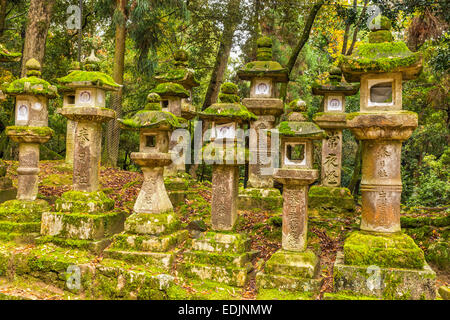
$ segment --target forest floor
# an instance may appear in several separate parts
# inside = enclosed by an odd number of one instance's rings
[[[320,273],[322,284],[320,294],[314,298],[322,300],[324,293],[333,292],[333,267],[337,252],[342,250],[345,237],[352,231],[358,230],[360,219],[360,207],[357,205],[356,213],[349,215],[338,215],[334,214],[325,216],[309,215],[308,247],[319,255],[321,268]],[[248,285],[234,294],[237,299],[255,299],[257,294],[254,275],[264,264],[281,246],[281,210],[274,212],[259,210],[240,210],[240,219],[236,230],[250,235],[253,250],[259,251],[259,256],[253,262],[255,271],[251,275]],[[143,180],[142,173],[123,171],[118,169],[101,167],[101,185],[104,192],[115,201],[116,206],[131,214],[134,202],[140,190]],[[45,199],[53,206],[56,199],[63,193],[71,189],[72,179],[72,171],[63,166],[61,161],[40,161],[40,174],[39,197]],[[198,220],[199,216],[205,216],[205,209],[211,201],[211,190],[210,183],[193,182],[190,187],[203,200],[203,206],[197,204],[195,199],[186,199],[186,204],[175,209],[180,213],[182,222],[187,224],[192,221]],[[71,299],[59,289],[51,287],[42,283],[34,283],[34,289],[22,288],[19,284],[9,283],[0,277],[0,296],[12,292],[22,292],[22,296],[32,299]],[[437,276],[436,288],[450,284],[450,274],[430,263]],[[17,180],[16,172],[17,162],[9,162],[9,173],[15,184]],[[428,217],[430,213],[423,209],[420,213],[416,213],[414,217]],[[425,250],[422,239],[416,239],[419,245]],[[432,233],[431,238],[437,235]]]

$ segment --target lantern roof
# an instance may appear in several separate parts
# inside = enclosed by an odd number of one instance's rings
[[[240,103],[240,99],[238,95],[238,89],[236,85],[232,83],[224,83],[221,87],[221,91],[219,95],[219,103],[214,104],[207,108],[203,111],[199,113],[200,118],[204,119],[213,120],[227,120],[240,122],[244,121],[257,120],[256,115],[249,111],[245,106]]]
[[[170,65],[167,71],[161,71],[158,75],[154,77],[157,82],[163,83],[170,82],[179,84],[183,86],[184,88],[189,90],[194,87],[198,87],[200,84],[195,76],[195,71],[189,68],[187,63],[189,58],[188,53],[184,50],[178,50],[175,54],[174,58],[174,62]]]
[[[391,24],[388,18],[383,16],[379,16],[371,22],[369,38],[369,42],[360,44],[358,48],[356,48],[351,56],[345,56],[343,55],[339,57],[339,63],[342,70],[347,81],[354,82],[360,81],[361,75],[367,73],[382,73],[401,72],[403,76],[403,80],[408,80],[415,79],[420,73],[422,69],[422,54],[411,52],[404,42],[394,42],[391,32]]]
[[[156,86],[151,92],[159,94],[161,98],[168,98],[173,97],[188,98],[190,95],[188,91],[180,84],[173,82],[164,82],[166,83],[161,83]]]
[[[28,60],[25,66],[27,71],[25,77],[16,80],[12,82],[7,86],[5,90],[9,95],[14,96],[26,94],[31,95],[37,95],[44,96],[48,98],[53,98],[58,97],[57,88],[41,78],[41,65],[36,59],[32,58],[33,59]]]
[[[329,76],[324,81],[316,80],[312,87],[312,93],[315,95],[336,94],[342,94],[346,96],[351,96],[356,94],[359,90],[359,84],[351,84],[343,81],[342,75],[342,71],[339,67],[335,67],[330,70]]]
[[[287,69],[282,67],[278,62],[272,60],[272,52],[273,42],[271,38],[267,37],[262,37],[257,40],[257,60],[249,63],[244,66],[244,68],[238,71],[238,77],[243,80],[251,80],[254,78],[271,78],[277,82],[288,82],[288,74]]]

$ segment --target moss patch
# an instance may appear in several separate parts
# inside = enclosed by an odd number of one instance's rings
[[[284,136],[299,137],[307,137],[311,138],[320,139],[324,137],[324,131],[320,129],[317,125],[311,122],[293,122],[285,121],[281,122],[277,128],[280,134]]]
[[[11,200],[3,203],[0,207],[0,220],[4,220],[14,222],[38,222],[41,220],[41,216],[43,212],[47,212],[51,210],[50,206],[46,201],[42,200],[29,201],[15,200]]]
[[[60,198],[56,200],[56,211],[79,213],[87,213],[104,212],[109,211],[114,209],[114,201],[106,196],[103,192],[92,192],[92,193],[77,191],[70,191],[63,194]]]
[[[67,76],[57,79],[58,83],[67,84],[77,82],[90,82],[94,85],[100,86],[104,86],[104,85],[117,88],[121,86],[115,82],[112,77],[104,73],[97,71],[89,71],[75,70],[68,74]]]
[[[11,95],[26,94],[41,95],[50,98],[54,98],[58,97],[57,88],[46,81],[36,76],[32,76],[28,77],[25,77],[14,81],[6,88],[6,92]]]
[[[346,240],[344,246],[344,263],[349,265],[366,266],[375,265],[380,267],[393,268],[422,269],[425,263],[424,252],[415,244],[413,239],[406,235],[401,233],[391,234],[376,234],[359,231],[351,234]]]

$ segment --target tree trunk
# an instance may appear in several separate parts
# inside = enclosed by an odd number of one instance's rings
[[[7,4],[7,0],[0,0],[0,37],[4,35],[3,34],[5,27],[6,18],[7,10],[6,11]]]
[[[45,53],[46,41],[51,18],[55,2],[56,1],[44,0],[31,0],[28,12],[27,23],[22,61],[21,76],[25,76],[26,71],[24,66],[29,59],[34,58],[39,61],[41,65],[43,65]]]
[[[310,33],[315,20],[318,13],[321,8],[325,2],[325,0],[319,0],[312,8],[310,13],[307,19],[303,33],[296,47],[295,47],[287,65],[288,77],[290,77],[298,57],[302,49],[309,39]],[[286,100],[287,90],[287,83],[282,83],[280,91],[280,98],[284,101]]]
[[[350,182],[348,188],[351,192],[354,197],[356,197],[358,193],[358,189],[360,179],[362,164],[362,142],[358,140],[358,147],[357,152],[355,157],[354,168],[353,174]]]
[[[351,55],[352,53],[357,40],[357,35],[359,31],[359,29],[363,20],[363,18],[367,9],[367,7],[369,0],[365,0],[363,9],[357,23],[355,25],[355,30],[354,30],[352,43],[346,55]]]
[[[116,0],[116,7],[123,16],[121,22],[116,25],[115,40],[114,67],[113,65],[113,78],[115,82],[122,85],[124,77],[124,60],[125,56],[126,28],[126,11],[127,0]],[[118,122],[114,119],[107,123],[106,134],[106,145],[105,164],[108,166],[116,167],[119,153],[120,131]],[[122,106],[123,88],[120,88],[119,91],[112,93],[111,98],[111,107],[116,113],[116,117],[120,119],[122,112]]]
[[[351,21],[350,19],[346,19],[349,21],[347,21],[343,39],[343,44],[341,54],[344,55],[345,55],[347,51],[348,39],[349,34],[351,25]],[[353,7],[355,10],[356,12],[357,6],[357,0],[354,0],[353,3]]]
[[[236,17],[239,15],[240,0],[229,0],[227,7],[227,16],[224,23],[224,28],[222,36],[222,40],[220,44],[210,82],[206,94],[202,110],[217,102],[220,89],[227,66],[233,42],[233,38],[238,22]]]

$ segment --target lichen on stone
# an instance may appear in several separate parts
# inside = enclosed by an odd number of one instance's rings
[[[171,82],[168,82],[164,83],[160,83],[150,92],[159,94],[162,97],[175,97],[188,98],[189,96],[189,92],[181,85],[177,83]]]
[[[280,134],[280,135],[294,137],[304,137],[316,139],[322,139],[324,136],[324,131],[320,129],[317,125],[311,122],[296,122],[284,121],[279,124],[277,128]]]
[[[83,83],[83,82],[90,83],[90,85],[102,87],[108,87],[108,89],[117,90],[121,86],[115,82],[112,77],[102,72],[94,71],[74,70],[66,76],[56,79],[60,84],[64,85],[75,84],[80,82]]]

